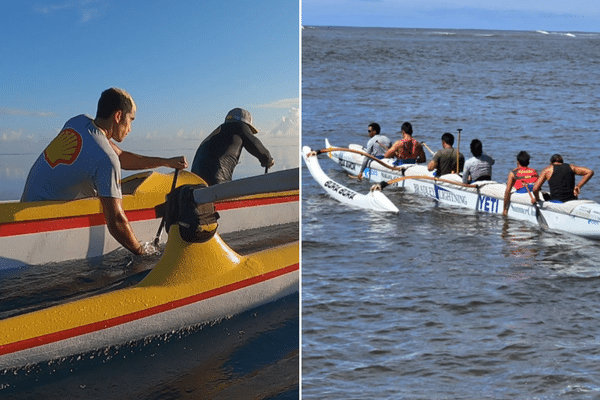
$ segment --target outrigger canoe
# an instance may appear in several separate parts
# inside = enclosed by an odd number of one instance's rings
[[[216,231],[210,238],[201,242],[187,242],[183,239],[182,222],[170,225],[165,251],[158,263],[142,281],[135,286],[0,320],[0,369],[16,368],[31,364],[52,360],[158,335],[234,315],[298,291],[299,273],[299,242],[295,241],[243,256],[232,250]],[[248,221],[238,220],[241,214],[220,212],[219,226],[236,225],[267,229],[271,225],[299,222],[299,171],[297,168],[225,183],[211,187],[193,189],[195,204],[213,204],[200,202],[215,199],[223,206],[227,203],[245,202]]]
[[[17,201],[0,202],[0,273],[7,269],[32,266],[41,264],[99,257],[122,247],[109,233],[105,223],[100,202],[96,197],[71,201],[50,201],[21,203]],[[123,208],[139,241],[152,241],[157,233],[161,219],[157,217],[156,206],[165,202],[165,197],[171,188],[174,174],[163,174],[156,172],[143,172],[128,177],[122,180],[123,200]],[[250,199],[240,199],[218,202],[215,206],[224,218],[220,228],[220,234],[245,229],[243,224],[251,225],[248,219],[252,211],[250,207],[256,204],[267,204],[273,200],[266,194]],[[177,180],[177,187],[187,184],[198,184],[203,181],[195,174],[181,170]],[[167,235],[161,234],[160,242],[165,243]]]
[[[468,185],[462,183],[462,179],[457,173],[434,177],[424,164],[408,164],[393,166],[391,159],[371,161],[369,169],[365,171],[364,176],[374,183],[396,181],[391,186],[402,187],[408,192],[417,194],[434,199],[440,203],[489,213],[502,214],[504,206],[504,193],[507,185],[494,181],[483,181]],[[530,195],[526,193],[516,193],[513,188],[507,217],[542,225],[544,229],[566,232],[591,239],[600,239],[600,204],[591,200],[576,200],[563,203],[554,203],[547,201],[540,201],[537,206],[532,205]],[[361,146],[353,144],[346,150],[334,148],[326,139],[326,147],[329,158],[351,174],[358,174],[365,155]]]

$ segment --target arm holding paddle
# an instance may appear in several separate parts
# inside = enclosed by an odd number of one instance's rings
[[[511,192],[513,187],[516,182],[516,178],[514,173],[511,171],[508,176],[505,193],[504,194],[504,200],[503,205],[504,203],[503,216],[507,216],[510,203]]]
[[[144,247],[144,244],[138,241],[135,235],[122,206],[122,202],[120,198],[104,197],[100,197],[104,216],[110,234],[122,245],[134,254],[138,255],[153,254],[148,249]]]
[[[185,156],[181,156],[169,158],[146,156],[137,154],[122,150],[115,144],[111,141],[108,141],[119,158],[122,170],[135,170],[152,169],[160,167],[164,167],[176,169],[184,169],[188,167],[188,164]]]
[[[531,200],[532,204],[536,204],[537,201],[540,201],[539,194],[539,193],[544,182],[550,178],[552,174],[553,170],[553,166],[549,166],[544,169],[540,175],[535,183],[532,191]]]

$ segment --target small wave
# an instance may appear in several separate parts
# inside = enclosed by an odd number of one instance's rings
[[[562,35],[569,37],[574,37],[574,38],[577,36],[571,33],[566,33]]]
[[[546,35],[550,35],[549,34],[547,31],[537,30],[534,32]]]

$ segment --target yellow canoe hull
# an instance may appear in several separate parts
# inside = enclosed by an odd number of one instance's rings
[[[164,253],[156,266],[138,285],[5,319],[0,321],[0,369],[17,368],[25,365],[69,356],[145,338],[234,315],[298,291],[299,287],[299,241],[242,256],[229,247],[217,233],[205,243],[188,243],[181,238],[178,224],[170,226],[168,239]],[[299,223],[299,194],[297,190],[261,193],[216,203],[220,215],[229,210],[246,209],[248,219],[254,219],[264,226],[276,224]],[[236,220],[241,227],[248,221]]]

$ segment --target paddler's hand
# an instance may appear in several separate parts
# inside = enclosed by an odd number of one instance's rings
[[[380,183],[376,183],[378,184],[373,185],[370,190],[373,191],[381,191],[382,189],[382,187]]]
[[[188,167],[188,164],[185,156],[180,156],[176,157],[170,158],[166,160],[166,167],[176,169],[184,169]]]
[[[575,186],[573,192],[575,197],[579,197],[580,191],[581,188],[579,186]]]
[[[358,181],[359,180],[363,180],[362,179],[363,174],[361,173],[360,172],[357,176]]]
[[[154,255],[160,253],[159,249],[151,242],[140,242],[139,252],[138,255],[145,256]]]
[[[266,167],[270,169],[275,163],[274,159],[271,159],[269,164],[267,165],[269,166],[261,164],[262,167]]]
[[[535,196],[531,196],[531,202],[534,206],[537,202],[537,198],[536,200]]]
[[[307,157],[317,156],[317,154],[318,156],[317,151],[313,151],[315,150],[312,151],[307,154]]]

